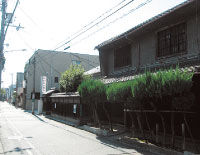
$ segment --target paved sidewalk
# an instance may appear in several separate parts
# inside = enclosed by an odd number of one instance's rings
[[[3,155],[4,155],[4,152],[2,142],[0,138],[0,154]]]
[[[60,122],[77,128],[93,133],[98,135],[103,136],[108,140],[113,141],[120,143],[122,143],[133,147],[136,148],[144,149],[145,150],[151,152],[155,154],[165,155],[183,155],[183,153],[177,152],[175,151],[162,148],[159,147],[152,144],[147,144],[141,141],[137,140],[130,139],[130,133],[129,133],[122,131],[123,128],[117,130],[119,131],[112,133],[107,130],[102,130],[98,128],[92,127],[88,125],[78,126],[70,122],[66,121],[64,121],[57,119],[48,116],[48,117],[41,115],[37,115],[37,117],[39,117],[42,119],[44,119],[44,117]]]
[[[171,155],[182,155],[185,153],[178,152],[173,150],[167,149],[160,147],[157,146],[153,144],[149,143],[148,144],[140,140],[138,140],[135,138],[129,138],[131,137],[130,134],[132,133],[123,133],[125,134],[121,134],[110,137],[113,140],[128,144],[129,145],[131,145],[135,147],[145,149],[147,151],[158,154]]]
[[[46,118],[59,122],[75,127],[101,136],[104,136],[107,140],[114,141],[128,145],[133,147],[136,148],[144,149],[145,150],[156,154],[173,155],[183,155],[185,154],[190,155],[193,153],[187,152],[183,153],[168,149],[163,148],[149,143],[149,144],[139,140],[131,138],[130,133],[126,132],[124,132],[122,126],[120,131],[120,129],[116,129],[119,131],[112,133],[107,130],[104,130],[97,128],[89,126],[90,125],[76,126],[78,125],[70,122],[57,119],[54,118],[50,116],[39,115],[35,115],[35,116],[41,118],[39,119],[44,119]]]

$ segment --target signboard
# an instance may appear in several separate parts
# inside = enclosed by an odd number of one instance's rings
[[[26,80],[23,80],[23,88],[26,88]]]
[[[73,113],[76,114],[77,106],[77,104],[74,104],[73,107]]]
[[[44,93],[48,90],[46,90],[47,81],[47,77],[45,76],[41,76],[41,80],[40,91],[40,97],[42,97],[43,93]]]

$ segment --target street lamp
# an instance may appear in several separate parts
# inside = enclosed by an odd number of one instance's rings
[[[27,51],[27,49],[21,49],[17,50],[13,50],[5,51],[3,53],[13,52],[18,51]]]

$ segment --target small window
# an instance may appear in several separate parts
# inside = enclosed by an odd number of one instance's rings
[[[123,67],[131,65],[131,46],[129,45],[127,46],[125,46],[121,48],[115,50],[114,53],[114,67],[117,68]]]
[[[40,99],[40,92],[35,92],[35,99],[38,100]],[[33,92],[31,92],[31,99],[33,99]]]
[[[180,53],[182,53],[186,52],[187,48],[186,31],[186,24],[184,23],[177,25],[164,30],[158,33],[158,47],[157,56],[160,57],[164,56],[173,55]]]
[[[81,63],[81,61],[76,60],[72,60],[72,65],[80,65]]]
[[[60,78],[56,77],[55,78],[54,82],[57,83],[58,83],[59,79]]]

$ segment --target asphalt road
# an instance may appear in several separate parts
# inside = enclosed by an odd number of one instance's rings
[[[0,154],[11,155],[23,155],[21,154],[30,155],[118,155],[139,154],[143,154],[148,155],[152,154],[140,149],[135,149],[130,146],[116,142],[111,141],[103,137],[100,137],[96,135],[73,127],[51,120],[46,118],[42,116],[33,115],[30,113],[14,107],[6,102],[0,102]]]

